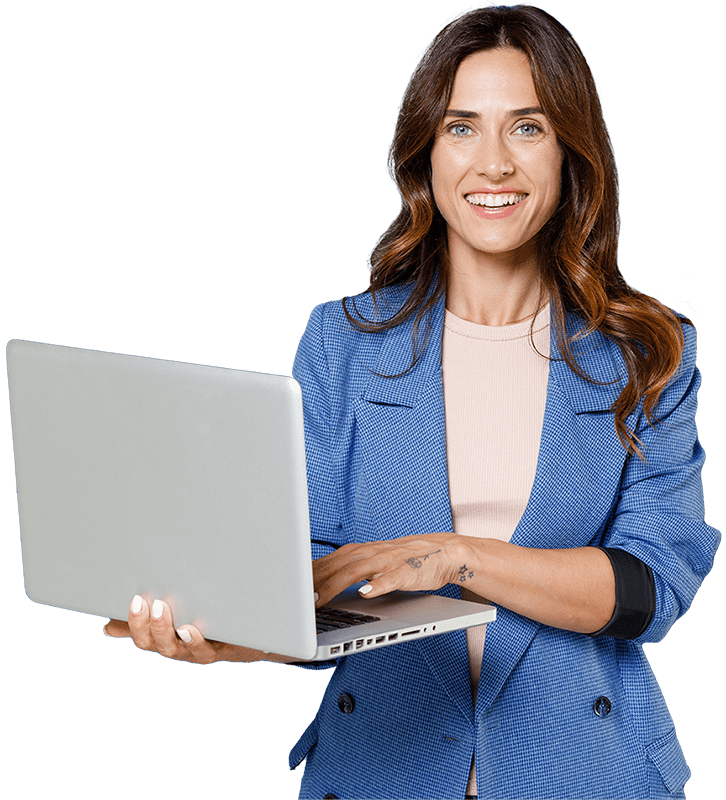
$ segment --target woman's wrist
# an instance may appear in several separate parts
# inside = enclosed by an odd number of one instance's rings
[[[605,625],[612,615],[615,603],[614,574],[608,558],[603,552],[593,547],[558,549],[527,548],[492,538],[461,537],[460,547],[452,552],[452,564],[461,559],[458,576],[452,581],[495,604],[547,625],[583,633],[597,631]]]
[[[450,565],[449,567],[450,583],[471,589],[473,583],[483,572],[481,561],[480,545],[484,540],[472,537],[462,536],[452,533],[449,558]]]
[[[270,653],[255,649],[229,644],[225,644],[218,649],[217,656],[217,661],[224,661],[249,663],[262,661],[278,663],[299,663],[301,659],[274,653]]]

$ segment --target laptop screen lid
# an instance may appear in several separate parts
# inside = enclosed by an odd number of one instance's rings
[[[294,378],[14,340],[8,343],[7,358],[26,593],[33,601],[124,620],[134,594],[168,601],[177,624],[192,623],[208,638],[302,658],[313,658],[316,644],[301,394]]]

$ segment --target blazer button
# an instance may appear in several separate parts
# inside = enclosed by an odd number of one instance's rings
[[[341,712],[345,714],[349,714],[353,712],[355,704],[352,696],[347,693],[344,693],[339,696],[338,701],[338,705]]]
[[[323,800],[338,800],[338,796],[332,793],[327,793],[323,796]]]
[[[604,696],[600,696],[594,701],[593,708],[594,712],[597,716],[604,717],[610,713],[612,706],[611,702],[608,698]]]

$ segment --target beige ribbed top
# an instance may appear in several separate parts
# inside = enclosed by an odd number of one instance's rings
[[[460,535],[509,540],[522,515],[529,498],[535,474],[545,407],[549,365],[550,334],[548,303],[534,319],[499,327],[479,325],[459,318],[447,310],[444,323],[442,359],[449,487],[454,531]],[[484,645],[486,625],[466,630],[473,697],[476,698]],[[477,794],[473,764],[467,794]],[[483,599],[464,590],[466,599]],[[529,331],[533,328],[534,343],[540,356],[532,346]]]

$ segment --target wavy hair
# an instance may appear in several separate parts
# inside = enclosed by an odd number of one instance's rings
[[[596,329],[619,346],[627,368],[627,382],[613,405],[616,432],[627,451],[641,455],[639,439],[625,422],[640,401],[651,425],[660,394],[679,368],[684,341],[681,323],[686,323],[658,301],[629,287],[616,263],[619,228],[617,170],[593,77],[581,50],[565,27],[549,14],[533,6],[497,6],[470,11],[447,25],[434,39],[413,74],[402,101],[389,157],[389,168],[402,197],[401,211],[372,251],[370,287],[376,311],[373,321],[362,317],[349,297],[343,300],[347,320],[360,330],[380,332],[414,317],[411,369],[419,358],[428,338],[429,312],[445,292],[448,261],[446,224],[435,203],[431,177],[431,150],[450,97],[457,69],[463,60],[474,53],[495,48],[515,48],[528,56],[536,94],[564,152],[561,198],[557,209],[538,234],[537,243],[543,286],[549,292],[558,347],[569,367],[584,379],[597,383],[578,366],[571,345]],[[377,292],[397,284],[411,284],[412,290],[405,303],[384,319],[377,310]],[[565,310],[574,311],[584,319],[586,327],[575,335],[568,335],[565,324]]]

